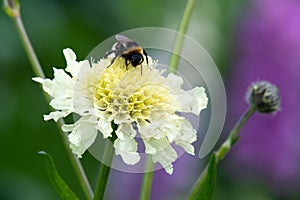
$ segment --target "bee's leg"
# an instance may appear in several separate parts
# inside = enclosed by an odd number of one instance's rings
[[[142,64],[144,61],[144,59],[143,56],[140,62],[141,68],[141,77],[142,75]]]
[[[111,66],[114,62],[116,58],[115,56],[111,61],[111,64],[107,66],[107,68]]]
[[[130,63],[129,64],[127,59],[125,59],[126,70],[128,71],[128,66]]]
[[[143,48],[143,54],[145,55],[146,59],[147,67],[151,70],[150,66],[148,64],[148,57],[147,53]],[[144,59],[143,60],[144,62]]]
[[[146,58],[146,62],[148,66],[148,57],[147,53],[143,48],[143,54],[144,54]]]
[[[116,53],[116,50],[110,50],[108,51],[107,51],[103,58],[106,58],[113,53]]]

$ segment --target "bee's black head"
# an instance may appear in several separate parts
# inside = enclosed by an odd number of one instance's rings
[[[135,67],[143,62],[143,56],[139,53],[135,53],[131,55],[130,55],[128,59],[132,65],[133,66]]]
[[[130,53],[124,54],[121,56],[125,58],[126,67],[127,66],[130,64],[135,67],[138,65],[140,65],[144,60],[143,55],[138,52],[134,52]]]

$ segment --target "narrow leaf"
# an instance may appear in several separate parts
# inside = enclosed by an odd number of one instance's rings
[[[216,184],[216,170],[217,162],[216,157],[214,152],[211,156],[208,164],[196,183],[192,190],[188,199],[191,200],[209,200],[212,198],[214,189]]]
[[[79,199],[76,195],[69,187],[60,176],[57,170],[53,159],[50,154],[47,153],[43,151],[40,151],[39,154],[44,155],[47,159],[47,170],[51,180],[52,184],[54,187],[56,191],[62,200],[79,200]]]

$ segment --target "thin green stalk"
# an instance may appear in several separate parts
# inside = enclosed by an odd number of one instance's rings
[[[151,195],[152,179],[153,181],[154,162],[153,164],[152,158],[151,156],[147,156],[145,171],[144,175],[143,176],[143,180],[141,190],[140,196],[140,200],[149,200]]]
[[[84,192],[85,196],[87,200],[92,200],[93,196],[93,191],[91,187],[85,172],[80,161],[76,155],[74,154],[69,146],[69,142],[67,133],[63,132],[61,128],[63,124],[65,124],[63,119],[61,119],[56,123],[63,141],[65,149],[71,163],[76,174],[80,184]]]
[[[184,36],[187,31],[187,30],[191,16],[196,0],[188,0],[187,4],[186,5],[182,19],[179,26],[177,35],[174,44],[173,53],[171,56],[169,66],[169,73],[172,72],[173,74],[177,70],[180,57],[179,56],[180,52],[181,52],[184,40]],[[146,166],[146,172],[144,173],[142,185],[140,195],[140,200],[149,200],[151,195],[151,191],[153,176],[154,164],[150,156],[147,157]]]
[[[180,56],[179,55],[182,49],[184,41],[184,38],[187,31],[193,9],[196,2],[196,0],[188,0],[185,9],[181,22],[179,26],[177,35],[175,41],[173,50],[173,54],[171,55],[169,68],[169,72],[174,73],[177,71],[178,66],[180,58]]]
[[[173,53],[171,56],[169,66],[169,73],[175,73],[178,67],[179,59],[180,59],[179,55],[182,49],[183,44],[184,40],[184,36],[187,31],[188,26],[191,16],[196,0],[188,0],[187,4],[186,5],[182,19],[179,26],[177,35],[174,44]],[[150,199],[153,176],[154,164],[150,156],[147,157],[146,166],[146,172],[144,173],[142,185],[140,195],[140,200],[146,200]]]
[[[42,78],[45,78],[45,75],[32,46],[22,21],[19,9],[19,3],[16,1],[10,1],[4,0],[5,10],[9,16],[13,19],[14,23],[19,35],[28,58],[29,58],[30,63],[35,75]],[[74,169],[78,179],[87,199],[90,200],[92,199],[93,193],[83,168],[78,158],[74,155],[69,147],[68,135],[60,129],[64,122],[62,119],[57,122],[60,134],[62,137],[66,152],[69,158]],[[48,95],[43,92],[47,102],[49,103],[50,99]]]
[[[24,48],[33,70],[36,76],[38,76],[42,78],[45,78],[45,75],[40,64],[33,48],[29,39],[22,21],[21,16],[17,16],[19,17],[14,18],[15,25]]]
[[[238,139],[239,138],[238,134],[240,130],[245,124],[249,118],[253,115],[256,110],[256,108],[252,106],[246,110],[246,111],[240,118],[239,120],[234,127],[230,132],[228,137],[218,150],[215,152],[216,156],[217,162],[223,159],[228,152]]]
[[[117,137],[115,133],[115,128],[111,138],[107,140],[106,141],[105,147],[102,159],[103,164],[102,162],[100,169],[94,195],[94,200],[103,200],[104,198],[105,193],[108,180],[110,173],[111,167],[110,167],[112,163],[114,155],[114,149],[113,144],[114,142]]]

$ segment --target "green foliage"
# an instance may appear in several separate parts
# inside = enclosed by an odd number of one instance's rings
[[[217,161],[215,153],[213,153],[210,158],[209,162],[207,166],[200,177],[193,189],[188,199],[191,200],[209,200],[212,198],[214,190],[216,183],[216,171]]]
[[[69,187],[60,176],[57,170],[53,159],[50,154],[47,153],[43,151],[40,151],[39,154],[44,155],[45,155],[45,158],[47,158],[47,169],[51,182],[55,189],[57,193],[60,197],[63,200],[79,200],[79,199],[76,195]]]

